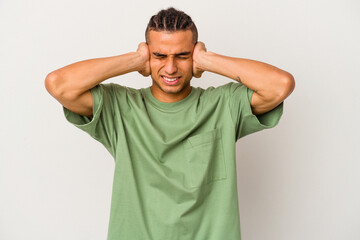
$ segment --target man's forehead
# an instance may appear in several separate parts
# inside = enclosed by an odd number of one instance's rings
[[[160,41],[164,41],[175,38],[180,40],[181,39],[182,41],[187,40],[189,39],[191,42],[193,35],[193,34],[191,30],[187,30],[171,31],[160,31],[150,30],[148,34],[149,34],[149,38],[154,39],[159,39]]]
[[[159,31],[161,32],[154,31],[150,31],[149,41],[148,44],[151,52],[155,52],[167,54],[177,54],[185,52],[193,51],[194,44],[191,37],[191,31],[181,31],[171,32]]]
[[[150,44],[149,47],[150,53],[158,53],[162,54],[171,55],[181,54],[189,52],[191,53],[194,47],[194,44],[176,44],[169,42],[171,43]]]

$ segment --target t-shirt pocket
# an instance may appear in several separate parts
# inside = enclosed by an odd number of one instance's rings
[[[185,142],[184,146],[185,154],[185,158],[187,162],[189,171],[187,175],[189,179],[190,187],[194,188],[197,187],[208,184],[214,181],[226,179],[227,175],[223,149],[220,129],[216,129],[211,131],[204,133],[199,134],[188,138]]]

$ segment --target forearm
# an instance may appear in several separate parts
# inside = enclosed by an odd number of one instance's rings
[[[101,58],[91,59],[78,62],[69,65],[54,71],[50,73],[45,81],[48,89],[56,95],[64,96],[70,98],[75,98],[107,79],[134,71],[140,71],[142,66],[141,56],[135,52],[116,56]]]
[[[265,98],[270,98],[275,95],[286,95],[287,88],[285,86],[287,85],[288,79],[292,79],[291,74],[273,66],[262,62],[246,59],[229,57],[210,52],[204,52],[202,56],[201,67],[204,71],[208,71],[225,76],[242,83],[243,84]]]

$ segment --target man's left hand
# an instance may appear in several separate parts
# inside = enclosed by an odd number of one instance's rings
[[[205,70],[204,66],[204,62],[202,62],[202,60],[205,53],[206,55],[207,50],[204,43],[202,42],[197,42],[194,48],[193,55],[193,76],[197,78],[200,78],[202,74]]]

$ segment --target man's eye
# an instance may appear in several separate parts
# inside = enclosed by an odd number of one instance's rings
[[[167,56],[165,55],[155,55],[156,58],[165,58]]]

